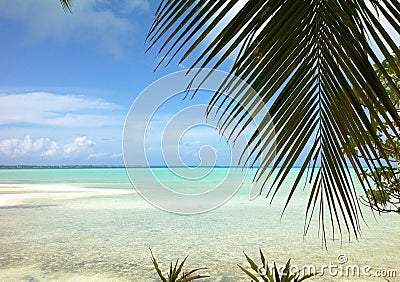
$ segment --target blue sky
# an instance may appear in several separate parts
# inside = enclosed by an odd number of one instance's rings
[[[123,165],[121,144],[124,121],[130,106],[139,93],[150,84],[166,74],[186,68],[176,62],[153,73],[157,61],[155,49],[146,55],[144,42],[159,1],[135,0],[118,1],[78,0],[73,1],[73,14],[65,13],[58,1],[0,0],[0,36],[2,40],[0,47],[0,140],[0,164],[26,164],[59,165],[78,164],[101,165]],[[212,144],[219,153],[221,159],[217,161],[218,166],[229,164],[226,141],[214,130],[204,126],[194,128],[182,138],[178,145],[182,159],[186,164],[195,165],[201,163],[197,151],[206,145]],[[161,116],[174,114],[189,103],[205,102],[208,98],[207,94],[188,102],[179,97],[159,111]],[[154,150],[149,150],[150,165],[163,165],[162,150],[159,146]],[[159,128],[153,128],[153,132],[159,132],[163,124],[159,124]],[[154,141],[156,145],[161,142]]]
[[[187,63],[179,65],[175,60],[170,66],[153,71],[159,59],[156,55],[157,47],[146,54],[145,38],[153,20],[153,16],[159,1],[141,0],[110,1],[106,0],[73,0],[73,14],[64,12],[58,0],[0,0],[0,63],[0,164],[12,165],[19,164],[66,165],[70,164],[101,165],[123,165],[122,148],[122,136],[125,118],[136,97],[148,86],[163,76],[186,68]],[[160,142],[160,136],[169,119],[188,106],[207,102],[212,93],[202,93],[193,100],[183,100],[181,94],[159,109],[149,125],[146,146],[150,165],[165,165],[163,151],[175,151],[186,165],[209,164],[216,155],[215,165],[232,165],[230,157],[231,152],[226,140],[208,126],[197,126],[185,131],[178,143]],[[198,116],[188,114],[184,117],[185,121],[197,120]],[[391,31],[396,43],[400,40],[396,32]],[[203,153],[209,160],[202,160],[199,152]],[[141,159],[135,165],[147,165]],[[208,149],[214,147],[214,153]],[[171,165],[180,165],[178,161]],[[205,46],[200,46],[198,52]]]

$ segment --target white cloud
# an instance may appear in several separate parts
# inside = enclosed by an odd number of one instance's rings
[[[0,155],[12,158],[21,157],[27,157],[25,156],[40,158],[53,157],[64,158],[73,155],[90,152],[90,149],[95,146],[95,142],[90,139],[86,136],[79,136],[74,139],[72,143],[64,144],[60,144],[48,138],[39,138],[33,141],[30,136],[26,136],[22,139],[13,138],[11,139],[5,139],[0,142]]]
[[[94,142],[86,137],[87,136],[81,136],[75,138],[73,143],[67,144],[62,147],[64,155],[65,154],[72,154],[78,152],[79,152],[83,149],[86,149],[91,147],[95,145],[95,142]]]
[[[0,94],[0,163],[5,164],[100,164],[108,163],[113,164],[121,164],[121,158],[111,156],[112,152],[117,152],[120,148],[120,138],[125,118],[126,112],[121,106],[98,98],[79,95],[64,95],[41,92],[33,92],[21,94]],[[101,158],[99,154],[104,152],[108,155]]]
[[[93,159],[98,158],[107,157],[110,155],[107,153],[92,153],[94,154],[89,154],[88,159]]]
[[[6,125],[22,123],[43,126],[68,127],[98,127],[110,125],[120,125],[123,121],[123,115],[114,113],[122,108],[118,105],[101,100],[77,95],[63,95],[41,92],[32,92],[34,93],[16,94],[0,94],[0,125]]]
[[[118,159],[123,157],[123,154],[121,153],[113,153],[111,156],[111,158],[118,158]]]
[[[99,46],[116,56],[121,54],[125,46],[130,44],[133,39],[133,34],[136,29],[136,25],[127,18],[117,15],[113,9],[114,5],[118,9],[117,4],[106,1],[96,0],[73,1],[73,13],[71,14],[64,12],[59,1],[37,1],[14,0],[10,1],[0,1],[0,16],[6,17],[16,21],[25,26],[27,30],[27,37],[28,41],[33,42],[50,38],[62,41],[65,40],[74,39],[80,42],[88,40],[95,42]],[[123,9],[130,12],[136,9],[146,10],[149,6],[148,1],[142,0],[136,0],[132,1],[126,0],[123,4],[125,6]]]
[[[149,1],[145,0],[129,0],[124,2],[123,3],[123,9],[122,9],[124,13],[130,13],[134,11],[135,10],[140,9],[145,11],[149,11],[150,9],[150,5]]]

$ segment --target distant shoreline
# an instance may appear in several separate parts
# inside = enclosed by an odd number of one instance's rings
[[[83,168],[81,169],[90,168],[124,168],[126,167],[122,166],[102,165],[0,165],[0,169],[78,169]]]
[[[112,168],[126,168],[125,166],[103,165],[0,165],[0,169],[83,169],[98,168],[98,169],[105,168],[103,169]],[[184,166],[134,166],[130,167],[126,167],[129,168],[188,168],[189,167]],[[248,168],[250,167],[232,166],[212,166],[214,167],[207,166],[203,166],[199,168]],[[190,169],[191,168],[198,168],[195,166],[189,166]],[[252,168],[256,169],[259,167],[254,167]]]
[[[141,165],[128,167],[117,165],[0,165],[0,169],[93,169],[91,168],[99,169],[122,168],[237,168],[241,169],[245,168],[258,169],[258,166],[251,167],[233,166],[203,166],[199,167],[193,166],[164,166],[160,165],[152,166],[139,166]],[[296,166],[292,168],[300,168],[300,166]],[[318,168],[320,167],[315,167]]]

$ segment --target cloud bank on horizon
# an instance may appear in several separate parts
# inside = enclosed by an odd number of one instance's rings
[[[17,94],[0,94],[0,164],[5,165],[107,165],[123,165],[121,147],[122,135],[127,107],[93,97],[69,94],[58,94],[46,92],[33,92]],[[198,121],[200,113],[195,116],[190,111],[171,126],[170,122],[174,115],[197,101],[182,101],[183,93],[159,107],[150,120],[137,120],[134,126],[143,126],[147,128],[145,148],[148,160],[135,163],[135,165],[166,165],[165,156],[172,154],[178,156],[167,165],[195,165],[204,164],[207,159],[214,160],[214,152],[217,156],[216,165],[223,166],[231,163],[230,149],[226,140],[214,129],[205,124],[191,128],[186,128],[186,123],[192,120]],[[139,140],[134,139],[130,147],[139,150]],[[215,151],[208,152],[208,147]],[[169,129],[165,131],[169,123]]]
[[[61,145],[54,141],[48,138],[40,138],[33,141],[30,136],[24,136],[26,137],[22,140],[14,138],[10,139],[5,139],[0,142],[0,154],[14,158],[21,157],[31,156],[38,157],[52,157],[66,155],[71,155],[83,152],[89,149],[96,144],[86,136],[80,136],[75,138],[72,143]]]
[[[48,165],[65,164],[110,164],[122,164],[120,149],[120,136],[116,135],[122,128],[125,116],[125,112],[122,106],[99,99],[80,95],[63,95],[45,92],[33,92],[18,94],[0,94],[0,137],[0,155],[2,164],[44,164]],[[107,146],[105,144],[111,141],[117,145]]]

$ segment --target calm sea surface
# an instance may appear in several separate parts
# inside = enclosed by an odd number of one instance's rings
[[[253,171],[248,175],[240,189],[226,204],[212,211],[197,215],[176,215],[157,209],[145,201],[133,188],[125,169],[0,169],[0,197],[19,197],[24,200],[16,205],[0,207],[0,281],[159,281],[152,265],[149,247],[162,267],[166,272],[169,262],[189,255],[186,264],[186,268],[209,267],[206,271],[211,277],[208,281],[250,281],[236,264],[247,266],[243,251],[258,262],[258,249],[261,248],[268,259],[282,266],[290,257],[294,267],[313,266],[319,273],[324,266],[331,267],[330,273],[326,267],[324,275],[306,281],[387,281],[377,275],[400,276],[400,217],[395,215],[373,216],[367,209],[363,209],[366,223],[361,223],[362,235],[358,240],[354,238],[349,242],[345,233],[342,240],[329,240],[332,236],[328,233],[327,249],[322,247],[317,221],[313,222],[308,235],[303,238],[304,216],[309,190],[298,189],[282,218],[282,208],[291,184],[299,170],[293,169],[284,190],[277,194],[271,205],[263,196],[253,201],[248,200]],[[216,168],[203,178],[188,181],[164,168],[160,168],[153,171],[161,181],[181,193],[195,194],[207,191],[220,182],[229,168]],[[133,173],[141,185],[150,185],[141,174],[145,170],[138,168]],[[359,267],[361,277],[352,277],[353,272],[346,270],[348,266]],[[223,185],[235,185],[236,177],[230,177]],[[193,173],[188,169],[176,169],[182,173]],[[337,257],[346,259],[345,263],[339,265]],[[388,281],[396,281],[396,277],[389,277]]]

